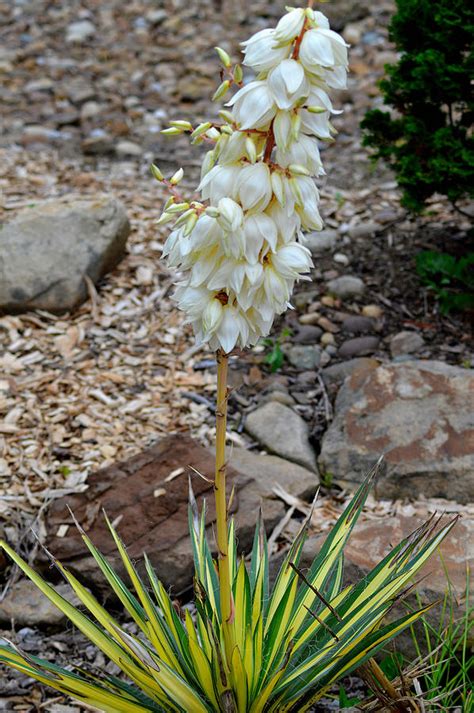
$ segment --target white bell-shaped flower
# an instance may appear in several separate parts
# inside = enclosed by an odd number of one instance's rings
[[[233,113],[240,129],[257,129],[265,127],[272,119],[277,109],[273,95],[268,86],[267,82],[263,80],[251,82],[238,91],[226,106],[233,106]]]
[[[300,99],[308,95],[310,87],[303,68],[301,64],[295,60],[291,59],[285,59],[268,74],[268,86],[279,109],[283,110],[287,110],[294,106]]]
[[[239,172],[235,186],[235,191],[242,207],[245,211],[252,210],[264,210],[271,198],[272,192],[270,173],[268,165],[263,161],[243,167]]]
[[[277,42],[283,44],[291,42],[299,35],[303,27],[305,20],[305,10],[301,8],[296,9],[292,9],[283,16],[278,23],[275,30],[275,38]]]
[[[278,41],[275,37],[275,30],[267,28],[258,32],[251,37],[248,41],[241,43],[244,48],[245,57],[243,64],[254,69],[257,73],[268,71],[279,64],[283,60],[287,58],[290,50],[288,46],[277,46]]]
[[[281,166],[286,168],[292,164],[300,165],[308,169],[311,174],[317,176],[325,174],[324,169],[322,164],[317,139],[301,133],[298,140],[291,143],[289,147],[285,150],[277,149],[275,158],[277,163]]]

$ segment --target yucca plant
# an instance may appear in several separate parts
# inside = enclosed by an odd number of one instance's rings
[[[229,354],[237,344],[242,349],[268,334],[275,316],[287,309],[294,283],[312,267],[310,253],[302,244],[302,230],[320,229],[319,195],[310,175],[323,173],[317,139],[329,141],[335,132],[328,118],[333,111],[326,89],[344,86],[348,53],[343,39],[330,30],[325,16],[309,7],[289,10],[274,29],[260,31],[245,44],[245,63],[258,72],[256,80],[242,86],[242,67],[232,67],[227,53],[218,48],[224,75],[214,98],[221,98],[233,84],[241,87],[229,103],[234,109],[220,111],[221,124],[208,122],[194,128],[188,121],[173,121],[166,134],[189,132],[193,141],[213,144],[204,161],[200,188],[204,202],[187,201],[178,190],[182,168],[167,181],[155,165],[152,173],[172,192],[160,222],[176,221],[164,249],[170,265],[179,267],[185,274],[176,291],[179,306],[185,310],[199,340],[209,343],[217,357],[216,455],[214,487],[216,506],[216,558],[206,538],[204,511],[200,517],[191,491],[190,528],[195,564],[195,614],[179,614],[145,556],[146,582],[141,579],[115,529],[108,524],[132,586],[131,590],[85,534],[81,535],[116,597],[138,629],[138,635],[129,633],[65,567],[55,563],[84,606],[86,613],[66,601],[5,542],[0,545],[35,584],[120,670],[123,676],[97,676],[62,668],[24,653],[13,644],[0,646],[0,661],[80,701],[112,713],[143,711],[262,713],[308,710],[337,679],[370,661],[371,671],[389,695],[398,696],[371,658],[375,651],[425,612],[426,608],[389,623],[385,619],[392,606],[455,523],[439,528],[432,518],[396,547],[358,584],[343,587],[343,549],[365,502],[376,471],[369,475],[327,538],[309,570],[303,573],[298,566],[309,524],[305,523],[290,549],[273,586],[269,587],[268,554],[262,517],[257,525],[249,567],[237,554],[235,524],[229,519],[226,486],[226,456],[227,374]]]

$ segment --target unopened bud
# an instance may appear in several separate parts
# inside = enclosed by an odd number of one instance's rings
[[[311,113],[319,114],[327,111],[327,109],[321,106],[309,106],[305,108]]]
[[[250,162],[254,164],[257,158],[257,151],[254,143],[250,137],[245,138],[245,149]]]
[[[160,182],[164,180],[164,176],[160,170],[155,164],[151,164],[150,169],[152,174],[156,180]]]
[[[233,114],[229,111],[225,109],[221,109],[218,114],[220,118],[221,118],[226,122],[230,124],[233,124],[235,120]]]
[[[184,212],[177,220],[175,224],[176,227],[178,227],[186,223],[187,223],[187,221],[190,216],[195,214],[195,213],[194,209],[190,208],[190,209]]]
[[[234,133],[233,129],[229,126],[227,125],[225,125],[221,127],[221,134],[227,135],[231,135]]]
[[[216,46],[214,49],[215,49],[224,67],[229,68],[231,65],[231,61],[230,57],[226,51],[221,48]]]
[[[220,211],[216,208],[212,206],[208,206],[205,210],[205,214],[212,218],[216,218],[220,216]]]
[[[283,182],[281,176],[278,172],[274,171],[271,174],[271,182],[272,190],[275,196],[282,207],[286,206],[285,205],[285,194],[283,186]]]
[[[304,201],[302,193],[299,185],[297,179],[293,178],[290,178],[290,183],[296,202],[299,206],[303,206],[304,205]]]
[[[175,204],[175,198],[174,196],[170,196],[167,200],[164,207],[164,212],[168,210],[169,207]]]
[[[219,86],[214,94],[212,98],[212,101],[216,101],[224,97],[227,93],[230,87],[230,80],[224,80]]]
[[[198,215],[195,213],[188,218],[184,232],[184,236],[188,236],[191,233],[195,226],[198,219]]]
[[[173,127],[177,128],[184,131],[192,131],[193,129],[192,125],[189,121],[183,120],[174,120],[169,122],[170,126]]]
[[[291,133],[293,140],[297,140],[299,136],[301,124],[301,118],[299,113],[297,113],[292,115],[291,122]]]
[[[183,203],[176,203],[169,207],[167,210],[168,213],[173,214],[182,212],[185,210],[189,209],[189,203],[185,202],[181,202]]]
[[[243,73],[241,65],[238,64],[234,66],[233,75],[234,80],[236,83],[240,83],[242,81],[243,77]]]
[[[206,122],[198,125],[194,130],[191,135],[191,138],[194,139],[199,137],[205,133],[212,126],[211,122]]]
[[[299,164],[289,164],[288,169],[292,174],[297,175],[302,175],[307,176],[311,175],[309,170],[305,167]]]
[[[175,135],[179,135],[183,132],[181,130],[176,128],[177,127],[169,127],[169,128],[161,130],[160,132],[161,134],[171,136]]]
[[[182,179],[184,175],[184,172],[183,168],[179,168],[173,175],[170,180],[171,185],[177,185]]]
[[[173,215],[167,212],[163,212],[159,219],[155,221],[156,226],[157,225],[162,225],[171,221],[175,218],[174,217]]]

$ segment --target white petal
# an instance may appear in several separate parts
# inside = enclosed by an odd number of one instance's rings
[[[226,305],[223,310],[223,317],[217,331],[217,336],[224,353],[230,353],[235,346],[240,332],[240,323],[237,317],[237,311],[233,307]]]
[[[307,94],[309,90],[309,85],[306,80],[303,67],[296,61],[292,59],[286,59],[270,72],[268,79],[268,84],[277,105],[281,109],[286,110],[292,107],[299,99]]]
[[[294,9],[284,15],[279,21],[275,30],[275,37],[278,42],[289,42],[299,35],[302,29],[305,19],[305,13],[303,8],[297,8],[299,9]]]

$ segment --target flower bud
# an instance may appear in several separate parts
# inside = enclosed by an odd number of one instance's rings
[[[327,110],[326,108],[319,106],[307,106],[306,109],[308,111],[311,113],[313,113],[317,114],[326,112]]]
[[[184,172],[183,168],[179,168],[173,175],[170,180],[171,185],[177,185],[182,179],[184,175]]]
[[[234,119],[233,114],[229,111],[225,109],[223,109],[218,112],[219,117],[229,124],[233,124],[234,123]]]
[[[201,136],[206,133],[209,128],[211,128],[212,124],[211,122],[206,122],[198,125],[191,134],[191,138],[194,139]]]
[[[301,165],[297,164],[289,164],[288,169],[292,174],[297,175],[301,175],[310,176],[311,174],[309,170],[305,167]]]
[[[175,227],[178,227],[182,225],[186,224],[190,216],[195,215],[195,213],[194,209],[190,208],[181,215],[178,219],[175,224]]]
[[[161,134],[171,136],[176,135],[180,135],[183,131],[175,127],[169,127],[171,128],[164,129],[160,131]]]
[[[155,225],[162,225],[167,223],[173,220],[175,216],[167,212],[163,212],[159,219],[155,221]]]
[[[164,176],[160,170],[155,164],[151,164],[150,169],[152,174],[156,180],[160,181],[160,182],[164,180]]]
[[[169,207],[168,207],[166,212],[170,213],[168,214],[173,214],[182,212],[189,209],[189,203],[185,202],[181,202],[183,203],[175,203]]]
[[[186,224],[183,235],[186,237],[187,236],[191,233],[195,226],[198,219],[198,215],[194,212],[188,218],[186,222]]]
[[[303,27],[305,20],[305,9],[299,8],[288,11],[279,21],[275,29],[275,38],[277,42],[281,44],[293,41],[300,33]]]
[[[226,51],[221,48],[216,46],[214,49],[215,49],[218,55],[220,60],[224,67],[229,68],[231,65],[231,61],[230,57]]]
[[[236,83],[238,83],[242,82],[243,77],[243,73],[241,65],[237,64],[234,68],[233,73],[233,78]]]
[[[213,206],[208,206],[205,210],[205,214],[212,218],[218,218],[220,214],[219,210]]]
[[[212,101],[216,101],[224,97],[227,93],[229,89],[231,84],[230,80],[224,80],[219,86],[216,91],[212,97]]]
[[[170,126],[173,127],[177,128],[183,131],[192,131],[193,129],[192,125],[189,121],[183,120],[174,120],[169,122]]]
[[[250,162],[253,164],[257,159],[257,153],[255,145],[253,141],[250,137],[246,137],[245,142],[245,149]]]

